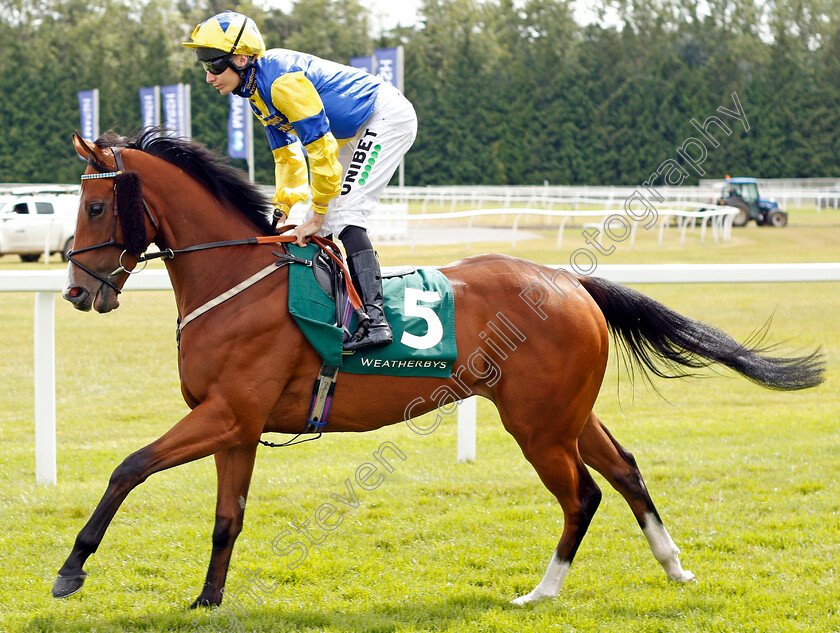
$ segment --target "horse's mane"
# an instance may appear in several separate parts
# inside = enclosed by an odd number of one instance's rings
[[[99,148],[119,147],[139,150],[162,159],[182,169],[195,178],[223,202],[237,209],[261,231],[267,235],[274,234],[270,218],[271,202],[258,187],[248,181],[241,171],[233,167],[223,158],[203,145],[185,138],[167,136],[162,128],[150,127],[132,137],[124,137],[112,131],[107,132],[94,141]]]

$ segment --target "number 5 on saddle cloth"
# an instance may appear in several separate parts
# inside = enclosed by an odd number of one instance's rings
[[[349,356],[342,354],[342,344],[346,333],[356,331],[355,317],[346,306],[342,293],[335,293],[334,286],[316,255],[319,250],[314,244],[302,248],[289,244],[289,254],[296,259],[312,262],[315,257],[314,265],[291,265],[289,275],[289,311],[309,342],[327,365],[348,373],[446,377],[450,375],[457,353],[454,331],[454,299],[451,284],[445,276],[436,269],[404,267],[396,271],[383,270],[384,311],[394,333],[394,342],[384,347],[361,350]],[[339,310],[333,297],[339,294]]]
[[[394,334],[394,341],[388,346],[357,351],[349,355],[343,354],[343,340],[356,330],[356,320],[331,259],[323,256],[320,250],[312,244],[302,248],[289,244],[286,260],[293,264],[289,267],[289,312],[309,342],[322,359],[323,364],[315,385],[305,433],[318,432],[326,425],[338,371],[349,373],[449,377],[457,354],[454,327],[454,299],[451,284],[443,274],[434,269],[419,269],[404,267],[395,271],[383,270],[384,312]]]

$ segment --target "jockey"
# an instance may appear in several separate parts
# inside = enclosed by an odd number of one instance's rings
[[[275,163],[275,216],[284,221],[293,205],[309,199],[311,205],[304,222],[294,229],[297,245],[305,245],[308,235],[337,235],[344,245],[351,275],[371,322],[365,337],[356,336],[345,344],[345,349],[354,350],[391,344],[393,335],[384,315],[381,274],[377,256],[367,234],[367,219],[415,138],[418,120],[410,102],[393,86],[364,71],[306,54],[284,49],[268,50],[254,21],[238,12],[224,11],[197,25],[185,46],[193,49],[206,72],[205,80],[223,95],[231,93],[249,100],[252,110],[265,127]]]

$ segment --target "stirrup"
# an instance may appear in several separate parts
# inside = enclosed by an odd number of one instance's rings
[[[360,350],[386,346],[393,342],[393,337],[391,327],[385,322],[370,326],[362,336],[358,336],[358,332],[348,341],[344,343],[344,352],[354,352]],[[377,340],[377,333],[382,336],[381,340]]]

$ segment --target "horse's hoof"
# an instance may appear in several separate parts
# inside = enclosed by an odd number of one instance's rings
[[[54,584],[51,595],[55,598],[65,598],[78,592],[82,587],[88,574],[83,572],[79,575],[69,576],[63,576],[59,574]]]
[[[683,570],[680,576],[674,580],[677,582],[684,583],[693,583],[697,582],[696,576],[692,572],[688,570]]]
[[[554,597],[554,596],[549,595],[535,589],[535,590],[526,595],[518,597],[510,602],[512,604],[517,606],[521,606],[547,598]]]
[[[190,605],[190,609],[194,609],[202,607],[205,608],[209,608],[219,606],[220,602],[215,602],[209,599],[205,598],[199,597]]]

